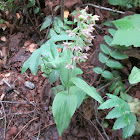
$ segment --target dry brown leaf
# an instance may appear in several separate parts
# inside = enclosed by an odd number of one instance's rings
[[[82,1],[80,0],[66,0],[64,4],[68,9],[70,9],[74,6],[77,5],[81,5],[82,3]],[[60,1],[61,1],[62,0],[60,0]]]
[[[70,11],[66,10],[64,12],[64,18],[68,18],[69,14],[69,12]]]
[[[8,16],[9,15],[9,11],[7,11],[4,13]]]
[[[24,43],[24,47],[27,47],[33,43],[29,40]]]
[[[33,43],[29,45],[26,49],[26,51],[30,51],[32,53],[35,49],[36,51],[37,45],[38,44]]]
[[[20,17],[19,13],[16,13],[17,18],[19,21]]]
[[[12,27],[12,25],[7,21],[5,21],[5,23],[8,28]]]
[[[6,24],[4,24],[0,23],[0,30],[1,28],[4,32],[5,31],[7,27]]]
[[[1,41],[6,42],[6,40],[7,40],[5,36],[2,36],[1,39]]]
[[[62,52],[62,49],[61,48],[57,48],[58,52]]]

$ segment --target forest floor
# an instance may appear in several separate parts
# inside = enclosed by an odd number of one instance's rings
[[[52,108],[51,108],[54,97],[51,90],[56,84],[50,84],[48,79],[47,79],[41,75],[43,74],[39,71],[36,76],[32,75],[28,69],[22,76],[21,71],[23,63],[28,59],[33,51],[39,47],[38,43],[45,35],[46,30],[40,33],[40,25],[43,21],[43,17],[41,20],[37,16],[32,13],[30,15],[28,12],[28,18],[19,10],[16,15],[19,15],[19,19],[14,22],[10,23],[15,17],[10,17],[11,15],[7,16],[7,24],[0,24],[0,93],[0,140],[20,140],[102,140],[106,139],[105,135],[102,128],[98,123],[98,121],[102,121],[108,113],[101,111],[97,113],[94,108],[97,106],[93,99],[88,99],[84,101],[80,107],[75,113],[68,128],[63,134],[62,138],[59,137],[52,113]],[[94,44],[89,52],[89,59],[81,65],[81,69],[85,72],[82,76],[88,84],[96,85],[97,75],[93,72],[93,68],[101,65],[98,59],[98,54],[100,51],[100,45],[104,40],[104,35],[108,35],[108,27],[102,24],[106,21],[118,19],[128,15],[138,12],[134,9],[130,10],[130,11],[122,8],[121,10],[125,12],[125,14],[112,14],[107,10],[103,10],[89,5],[89,12],[100,16],[100,20],[96,24],[98,25],[96,26],[94,36],[96,36],[94,40]],[[110,140],[122,140],[122,130],[113,131],[112,128],[114,120],[108,120],[109,126],[110,127],[104,128]],[[130,69],[134,64],[139,66],[139,60],[133,55],[128,61],[126,66],[121,72],[124,78],[130,73]],[[71,3],[67,3],[66,6],[71,13],[76,7],[84,7],[84,5],[76,0],[71,0]],[[140,83],[129,91],[129,94],[134,97],[140,99]],[[94,2],[97,6],[109,7],[114,10],[116,7],[111,6],[106,2],[101,1],[100,3]],[[45,17],[52,13],[49,6],[44,6],[44,11],[47,11]],[[132,140],[140,140],[140,135],[135,135],[130,138]],[[56,4],[55,2],[50,6],[54,7]],[[100,94],[105,96],[105,91]],[[78,5],[74,7],[76,1]],[[57,14],[59,15],[59,11]]]

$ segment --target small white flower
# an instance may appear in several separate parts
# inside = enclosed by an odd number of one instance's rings
[[[68,63],[66,63],[68,64],[64,67],[70,69],[74,69],[74,66]]]
[[[83,55],[81,57],[84,59],[88,59],[87,55],[88,57],[88,54],[87,53],[83,53]]]
[[[71,48],[72,43],[64,42],[63,42],[62,46],[64,46],[64,50],[68,49],[72,49]]]
[[[73,30],[66,30],[67,33],[69,33],[69,37],[72,37],[76,35],[76,34],[71,31]]]
[[[82,52],[82,47],[80,46],[74,46],[72,50],[78,51],[81,50]]]
[[[90,51],[90,48],[88,44],[84,49],[86,50],[86,53],[89,49]]]
[[[92,20],[95,20],[93,21],[98,20],[99,20],[100,16],[96,15],[94,15],[93,17],[92,15]]]

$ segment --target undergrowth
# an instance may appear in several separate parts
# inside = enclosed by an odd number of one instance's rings
[[[53,18],[51,15],[45,18],[45,20],[40,30],[47,28],[51,28],[47,37],[48,41],[45,42],[39,49],[35,50],[28,60],[24,64],[22,68],[22,74],[29,68],[35,76],[38,70],[38,66],[41,66],[41,71],[43,72],[43,76],[49,78],[51,84],[59,80],[61,81],[61,84],[53,88],[53,92],[55,97],[53,103],[52,110],[59,134],[61,136],[66,128],[67,128],[74,113],[79,107],[85,98],[89,96],[95,99],[101,104],[98,109],[106,109],[113,108],[106,117],[106,119],[112,119],[117,118],[112,129],[115,130],[123,128],[123,140],[133,135],[135,131],[136,116],[134,115],[138,113],[133,111],[131,105],[127,103],[133,98],[127,94],[127,90],[124,89],[124,84],[120,75],[119,70],[123,68],[123,66],[119,60],[128,59],[128,56],[122,51],[125,50],[132,49],[132,45],[139,48],[140,44],[138,40],[131,36],[129,42],[127,36],[134,34],[140,35],[138,29],[140,24],[139,23],[140,16],[138,15],[129,16],[112,22],[117,28],[110,28],[109,32],[111,36],[108,35],[104,37],[105,43],[100,45],[101,51],[99,54],[99,59],[101,63],[105,63],[103,68],[98,67],[94,68],[94,71],[102,76],[99,80],[99,84],[103,84],[101,78],[103,77],[107,82],[111,82],[111,86],[109,88],[109,92],[113,94],[106,94],[111,99],[107,99],[104,103],[102,98],[95,88],[88,85],[79,75],[83,73],[81,69],[76,66],[76,64],[80,64],[88,58],[87,52],[93,44],[92,43],[94,36],[91,35],[94,30],[95,22],[99,17],[96,15],[92,15],[87,13],[87,8],[80,11],[74,11],[72,15],[76,15],[73,21],[64,20],[64,24],[60,19],[60,17]],[[131,87],[140,82],[140,70],[136,67],[134,67],[131,72],[130,76],[128,78]]]

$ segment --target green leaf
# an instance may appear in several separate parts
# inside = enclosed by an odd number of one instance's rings
[[[113,82],[109,90],[109,92],[111,92],[118,86],[117,82]]]
[[[117,61],[112,59],[109,59],[109,57],[107,57],[104,53],[100,52],[99,54],[99,58],[100,62],[105,63],[106,63],[107,66],[113,68],[120,69],[124,68],[123,67],[120,62]]]
[[[136,84],[140,82],[140,69],[139,69],[135,66],[134,66],[130,74],[128,79],[130,84],[132,84],[130,85]]]
[[[119,94],[120,90],[120,89],[121,88],[117,87],[114,92],[114,95],[118,96],[117,95]]]
[[[110,27],[115,27],[113,23],[111,22],[113,21],[107,21],[102,24]]]
[[[109,31],[109,32],[113,37],[115,35],[116,31],[115,29],[111,28],[107,30]]]
[[[74,37],[69,37],[69,35],[57,35],[53,37],[48,41],[58,42],[57,41],[71,40],[76,40],[76,37],[72,36]]]
[[[40,8],[38,7],[36,7],[34,11],[35,15],[36,14],[38,13]]]
[[[54,70],[50,73],[49,77],[49,81],[50,83],[54,83],[59,77],[59,71],[55,70]]]
[[[122,69],[123,67],[121,63],[115,60],[111,59],[109,59],[106,64],[107,66],[113,68],[118,69]]]
[[[120,95],[122,99],[127,101],[128,102],[132,102],[133,100],[133,98],[129,95],[125,93],[121,92],[120,91]]]
[[[66,26],[61,27],[65,30],[71,30],[71,28],[70,27],[65,25]]]
[[[123,115],[123,112],[120,107],[114,107],[116,108],[112,109],[106,117],[106,119],[112,119],[120,117]]]
[[[52,37],[57,35],[57,33],[53,30],[55,29],[50,29],[50,36]]]
[[[129,117],[128,125],[123,128],[123,138],[125,139],[131,136],[133,135],[131,134],[133,134],[135,130],[136,117],[132,112],[131,114],[130,112]]]
[[[115,51],[112,51],[111,55],[110,53],[111,57],[113,57],[115,59],[116,59],[120,60],[129,58],[127,55],[117,50],[113,50]]]
[[[94,87],[91,88],[85,81],[79,78],[72,78],[71,80],[75,85],[86,93],[90,96],[96,100],[100,103],[104,102],[103,101],[102,97],[101,97]]]
[[[104,54],[105,53],[100,52],[99,54],[99,58],[100,62],[105,63],[106,63],[109,58],[109,57]]]
[[[130,3],[132,2],[129,0],[108,0],[108,2],[112,5],[127,6],[126,5]]]
[[[55,97],[56,95],[56,94],[60,92],[65,90],[65,87],[63,85],[59,85],[57,86],[52,88],[52,92]]]
[[[99,109],[107,109],[112,108],[118,104],[118,103],[111,99],[108,100],[100,105],[98,108]]]
[[[117,45],[114,45],[113,47],[120,50],[128,50],[133,48],[131,46],[129,47]]]
[[[79,108],[79,107],[83,101],[85,97],[86,93],[76,86],[72,86],[71,88],[70,86],[70,94],[76,94],[77,98],[77,108]]]
[[[103,68],[97,67],[96,66],[93,70],[98,74],[101,74],[103,70],[101,69]]]
[[[35,0],[28,0],[30,1],[27,6],[27,8],[33,7],[35,4]]]
[[[123,109],[124,113],[126,113],[130,112],[130,107],[127,102],[126,102],[117,96],[111,94],[107,94],[112,100],[113,98],[113,101],[117,103],[117,106],[121,107]]]
[[[74,67],[72,74],[72,77],[75,77],[79,74],[83,74],[83,72],[80,68],[76,67],[76,63],[75,65],[75,69]]]
[[[58,20],[58,24],[60,28],[61,27],[62,29],[63,25],[63,22],[60,20],[62,19]]]
[[[50,26],[52,20],[52,16],[50,15],[46,17],[45,20],[42,25],[40,31],[41,31],[46,28]]]
[[[0,23],[2,23],[3,25],[4,21],[3,19],[2,19],[0,19]]]
[[[113,38],[113,40],[111,44],[114,45],[124,45],[128,47],[129,46],[133,45],[135,47],[140,47],[140,42],[139,38],[140,34],[140,16],[139,14],[135,14],[133,15],[127,16],[121,19],[114,21],[113,22],[118,29],[116,33]]]
[[[111,44],[113,40],[112,37],[108,36],[110,35],[105,35],[104,38],[105,42],[110,46],[113,46]]]
[[[54,29],[58,34],[61,32],[61,28],[57,25],[56,26],[55,24]]]
[[[131,137],[135,131],[135,124],[131,123],[130,124],[124,127],[123,130],[123,139],[125,139]]]
[[[74,113],[76,109],[77,105],[77,98],[75,94],[68,94],[64,91],[58,93],[57,94],[54,99],[52,108],[54,119],[56,123],[59,135],[62,136],[62,134],[66,128],[67,128]]]
[[[63,85],[66,87],[68,86],[70,78],[70,74],[71,70],[64,67],[67,65],[65,63],[61,63],[60,66],[60,79]]]
[[[127,126],[129,119],[129,114],[126,114],[122,116],[117,119],[114,124],[113,129],[114,130],[116,130],[124,127]]]
[[[115,78],[114,77],[112,73],[106,70],[102,72],[102,76],[107,79],[111,80]]]
[[[122,128],[132,123],[133,124],[135,124],[136,120],[136,116],[132,113],[130,112],[129,114],[125,114],[117,119],[115,123],[114,124],[113,128],[114,130]],[[125,129],[126,129],[126,128],[125,127]]]
[[[22,67],[22,75],[29,67],[30,69],[32,73],[32,74],[36,75],[36,74],[38,70],[38,66],[40,65],[41,51],[39,49],[35,50],[27,61],[26,60]]]
[[[100,47],[102,51],[103,52],[108,55],[111,53],[111,49],[109,48],[110,47],[104,44],[101,44]]]

